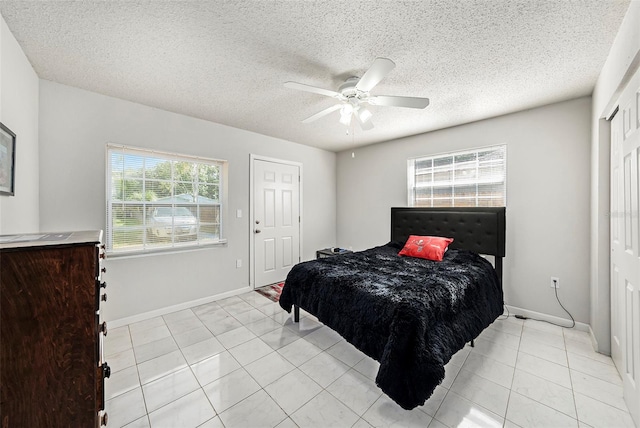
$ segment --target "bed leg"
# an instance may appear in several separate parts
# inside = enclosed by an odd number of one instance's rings
[[[475,347],[474,339],[472,339],[470,343],[471,348],[472,347]]]
[[[294,322],[299,322],[300,315],[299,308],[299,307],[294,305]]]

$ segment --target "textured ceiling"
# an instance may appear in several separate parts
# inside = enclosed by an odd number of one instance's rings
[[[42,2],[1,0],[0,11],[40,78],[279,138],[336,151],[438,129],[590,94],[629,4],[629,0],[487,0],[373,1],[124,1]],[[285,88],[282,83],[290,80],[334,90],[350,75],[361,76],[376,57],[390,57],[397,67],[371,91],[372,95],[404,95],[430,98],[431,104],[424,110],[371,106],[375,128],[365,132],[356,127],[348,136],[337,111],[308,125],[300,121],[334,103],[331,98]]]

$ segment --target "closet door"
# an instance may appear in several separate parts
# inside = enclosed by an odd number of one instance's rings
[[[611,316],[612,358],[623,380],[625,401],[636,423],[640,424],[640,344],[640,213],[639,198],[640,186],[640,176],[638,169],[640,161],[640,73],[639,71],[623,92],[619,104],[619,110],[611,124]]]

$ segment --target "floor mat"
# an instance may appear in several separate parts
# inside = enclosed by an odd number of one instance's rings
[[[278,303],[284,282],[273,284],[258,288],[255,291],[273,301]]]

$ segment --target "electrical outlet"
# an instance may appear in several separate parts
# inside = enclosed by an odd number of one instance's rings
[[[236,268],[241,268],[242,266],[242,261],[241,259],[237,259],[236,262]]]
[[[559,278],[557,277],[551,277],[550,283],[550,287],[553,288],[559,288]]]

